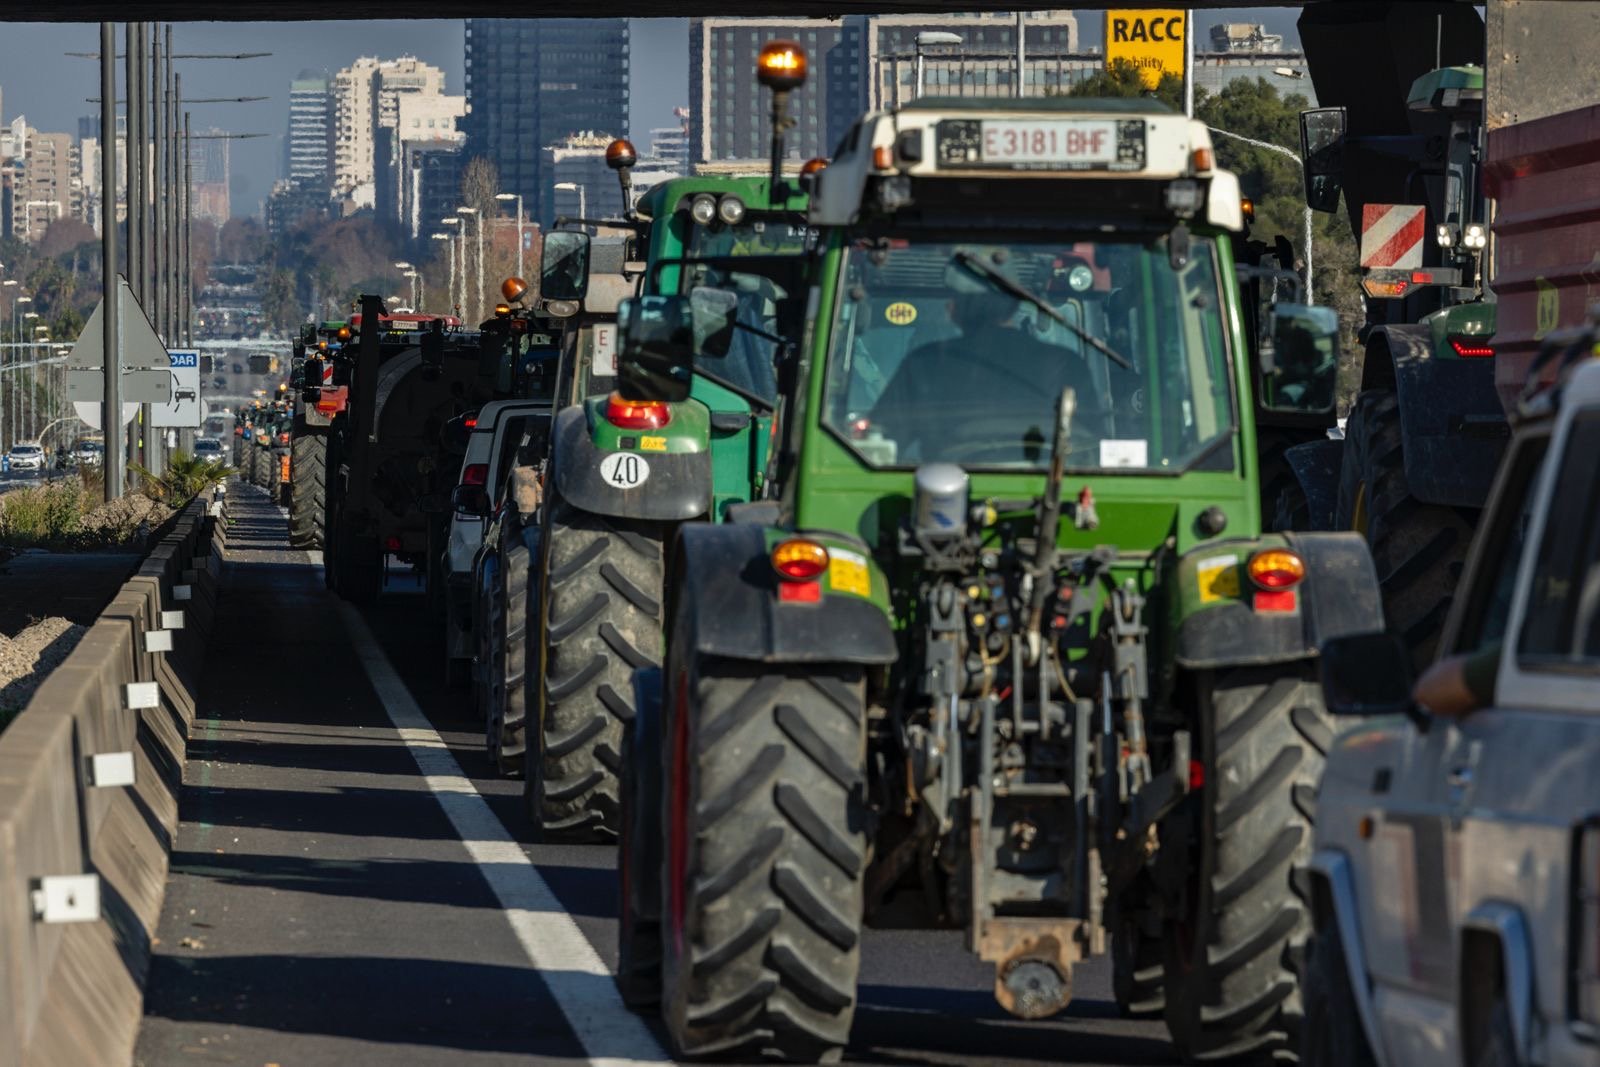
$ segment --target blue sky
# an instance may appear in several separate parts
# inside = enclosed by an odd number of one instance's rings
[[[252,104],[195,105],[195,128],[214,126],[230,131],[268,133],[270,137],[232,142],[232,206],[234,213],[256,213],[280,173],[289,81],[303,68],[337,70],[359,55],[415,55],[444,69],[448,92],[461,92],[464,36],[460,20],[296,23],[177,23],[173,31],[176,52],[271,51],[270,57],[244,61],[180,60],[186,98],[266,95],[270,99]],[[78,117],[98,113],[86,98],[98,95],[98,68],[92,60],[67,58],[65,52],[97,50],[97,24],[0,23],[0,112],[7,123],[21,113],[39,130],[76,132]],[[648,129],[672,124],[672,107],[687,105],[687,19],[640,19],[632,25],[632,134],[642,142]],[[1221,20],[1261,22],[1293,39],[1296,11],[1280,7],[1205,12],[1196,19],[1202,27]],[[1079,12],[1081,38],[1086,47],[1100,43],[1101,13]]]

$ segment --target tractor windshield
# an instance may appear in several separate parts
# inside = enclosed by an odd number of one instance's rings
[[[1075,469],[1132,468],[1175,474],[1205,455],[1224,468],[1232,462],[1231,452],[1218,447],[1234,428],[1216,250],[1207,238],[1193,237],[1185,266],[1173,268],[1165,241],[1101,241],[1028,236],[1002,243],[964,241],[952,235],[908,236],[902,231],[891,237],[861,237],[845,250],[825,384],[824,423],[872,467],[904,467],[941,460],[971,467],[1044,468],[1049,462],[1057,400],[1066,386],[1077,392],[1067,464]]]
[[[692,224],[685,258],[702,258],[719,256],[768,255],[800,254],[806,251],[807,228],[793,216],[761,216],[750,214],[739,223],[730,225],[719,222],[708,225]]]

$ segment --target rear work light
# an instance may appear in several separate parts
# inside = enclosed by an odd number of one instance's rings
[[[1600,1025],[1600,816],[1592,816],[1577,826],[1572,853],[1569,950],[1570,956],[1570,1001],[1573,1014],[1590,1025]]]
[[[649,429],[660,429],[671,421],[671,409],[667,403],[659,401],[628,401],[615,392],[608,397],[604,413],[606,420],[619,428],[640,430]]]
[[[469,464],[462,471],[462,484],[469,486],[482,486],[487,484],[488,464]]]
[[[1362,286],[1365,293],[1370,297],[1378,299],[1392,299],[1404,297],[1411,285],[1409,278],[1399,278],[1391,279],[1368,276],[1362,279]]]
[[[1452,336],[1447,339],[1450,347],[1458,357],[1467,358],[1492,358],[1495,354],[1493,347],[1485,341],[1477,338],[1465,336]]]
[[[476,428],[478,424],[478,421],[476,417],[467,417],[464,421],[465,428],[470,431]]]
[[[804,539],[790,539],[778,543],[771,552],[771,562],[780,577],[786,581],[816,581],[828,567],[829,555],[825,546]]]
[[[1258,588],[1269,591],[1287,590],[1295,586],[1305,577],[1305,566],[1301,557],[1296,553],[1286,549],[1267,549],[1256,553],[1248,560],[1246,570],[1251,580]]]

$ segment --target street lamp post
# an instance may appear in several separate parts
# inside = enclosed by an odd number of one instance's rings
[[[578,196],[578,219],[587,219],[586,202],[586,187],[584,183],[568,182],[558,182],[552,187],[557,190],[572,192],[576,192]]]
[[[452,251],[453,277],[455,274],[454,265],[459,259],[459,282],[452,285],[452,295],[455,301],[454,307],[457,315],[464,315],[465,287],[465,278],[467,267],[465,244],[465,233],[459,216],[452,215],[441,220],[442,225],[456,227],[449,232],[456,237],[452,242]]]
[[[523,277],[524,271],[524,258],[523,251],[524,239],[523,216],[523,198],[521,194],[501,192],[496,194],[496,200],[503,201],[515,200],[516,206],[516,214],[517,232],[516,236],[517,254],[517,266],[516,271],[519,278]]]
[[[453,298],[456,285],[456,268],[455,243],[451,238],[451,234],[446,232],[437,232],[430,235],[432,240],[442,240],[446,242],[449,259],[449,283],[447,287],[447,301]]]
[[[1303,211],[1303,240],[1304,248],[1306,302],[1314,305],[1312,231],[1313,219],[1312,210],[1308,205]],[[1240,135],[1215,127],[1208,127],[1213,133],[1283,155],[1291,159],[1303,169],[1304,165],[1299,155],[1284,147],[1273,143]]]
[[[483,276],[484,268],[484,218],[477,207],[462,206],[457,208],[458,215],[467,215],[477,217],[477,248],[476,253],[477,265],[476,290],[473,301],[475,316],[473,321],[481,322],[484,317],[482,305],[484,282]]]
[[[918,98],[924,95],[925,77],[924,48],[930,46],[954,46],[963,44],[963,38],[956,33],[941,31],[924,31],[917,34],[915,41],[915,70]]]
[[[421,310],[424,306],[425,291],[422,285],[421,273],[414,269],[405,272],[403,276],[411,279],[411,302],[414,310]]]
[[[32,390],[34,374],[33,365],[38,357],[38,332],[43,331],[48,332],[48,327],[34,324],[26,342],[25,366],[17,369],[27,371],[28,384],[20,386],[20,394],[17,399],[16,422],[21,439],[27,439],[27,429],[32,426],[28,411],[29,407],[29,394]],[[40,317],[39,313],[30,311],[23,316],[25,322],[32,324]]]

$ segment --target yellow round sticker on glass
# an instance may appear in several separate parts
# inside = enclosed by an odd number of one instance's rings
[[[890,304],[885,310],[884,314],[887,321],[895,326],[904,326],[911,325],[916,320],[918,313],[915,305],[903,301]]]

